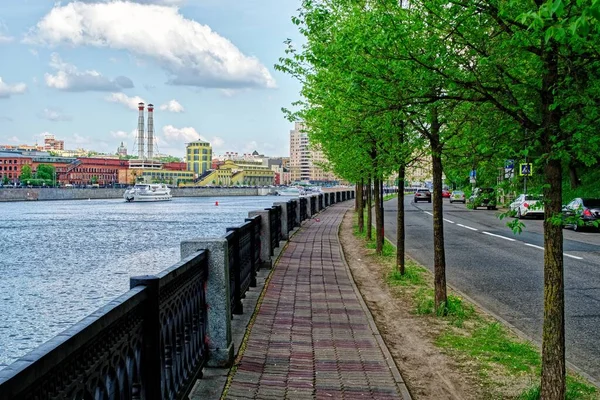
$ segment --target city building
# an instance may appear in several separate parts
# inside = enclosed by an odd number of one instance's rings
[[[186,144],[186,154],[187,170],[193,172],[196,178],[201,178],[207,171],[211,170],[212,164],[212,148],[209,142],[198,140]]]
[[[48,151],[51,150],[64,150],[64,141],[60,140],[57,140],[54,135],[50,134],[46,134],[45,136],[44,134],[44,150]]]
[[[21,153],[13,151],[0,151],[0,183],[13,184],[19,182],[19,177],[21,174],[21,170],[24,165],[32,166],[32,158],[21,154]]]
[[[322,152],[310,145],[309,137],[304,124],[296,121],[294,129],[290,131],[290,178],[292,182],[299,182],[318,185],[338,184],[339,180],[333,173],[326,171],[323,167],[328,163]]]
[[[127,149],[123,142],[122,141],[120,145],[117,149],[117,155],[120,157],[126,157],[127,155]]]
[[[207,171],[193,184],[199,186],[223,185],[226,186],[266,186],[274,184],[275,173],[269,167],[264,165],[259,161],[241,161],[225,160],[218,168]]]

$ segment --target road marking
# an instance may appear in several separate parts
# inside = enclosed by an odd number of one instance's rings
[[[473,230],[474,231],[478,231],[478,229],[471,227],[461,224],[457,224],[457,226],[463,227],[467,229]]]
[[[536,248],[542,250],[544,250],[544,248],[540,246],[535,245],[527,243],[523,243],[527,246]]]
[[[443,220],[449,223],[453,224],[456,222],[446,219]]]
[[[497,237],[506,240],[515,242],[516,240],[511,238],[500,235],[495,234],[488,232],[483,231],[482,233],[487,235]]]
[[[431,216],[433,216],[433,214],[429,212],[425,211],[423,212]]]
[[[563,253],[564,255],[565,256],[579,260],[583,260],[583,258],[581,257],[576,256],[565,253]]]

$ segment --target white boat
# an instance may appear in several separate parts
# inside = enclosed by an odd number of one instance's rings
[[[301,188],[294,187],[290,187],[276,191],[279,196],[287,196],[298,197],[304,195],[305,195],[305,191]]]
[[[143,202],[164,201],[168,201],[172,199],[172,195],[170,193],[170,188],[164,184],[137,184],[132,188],[126,190],[123,197],[128,202]]]

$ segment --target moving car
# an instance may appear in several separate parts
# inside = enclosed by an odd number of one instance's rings
[[[442,198],[450,198],[451,194],[449,190],[442,190],[441,195],[442,193]]]
[[[462,202],[464,205],[466,202],[465,194],[464,192],[459,190],[456,190],[451,193],[449,200],[450,203],[458,202]]]
[[[586,198],[575,198],[562,208],[562,214],[565,227],[570,226],[575,232],[583,227],[595,226],[594,222],[600,220],[600,199]]]
[[[426,201],[430,203],[431,203],[432,199],[430,190],[426,188],[418,188],[415,193],[414,198],[414,202],[416,203],[419,201]]]
[[[497,200],[496,197],[496,192],[493,188],[487,187],[482,188],[475,188],[469,200],[475,210],[479,207],[485,207],[489,210],[496,209]]]
[[[543,197],[540,195],[524,194],[520,194],[509,206],[511,211],[515,212],[515,217],[519,219],[523,218],[527,216],[542,217],[544,216],[544,212]]]

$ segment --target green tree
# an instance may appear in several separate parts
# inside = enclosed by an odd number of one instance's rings
[[[54,180],[55,168],[53,165],[45,164],[40,164],[37,168],[36,174],[38,179],[41,179],[46,181],[53,182]]]
[[[98,182],[98,176],[94,175],[93,175],[90,180],[91,184],[97,184]]]
[[[9,183],[9,179],[7,175],[4,175],[2,180],[4,185],[8,185]]]
[[[31,166],[26,164],[27,165],[23,165],[21,169],[21,173],[19,179],[22,182],[27,182],[25,181],[30,180],[33,178],[32,174],[32,170]]]

